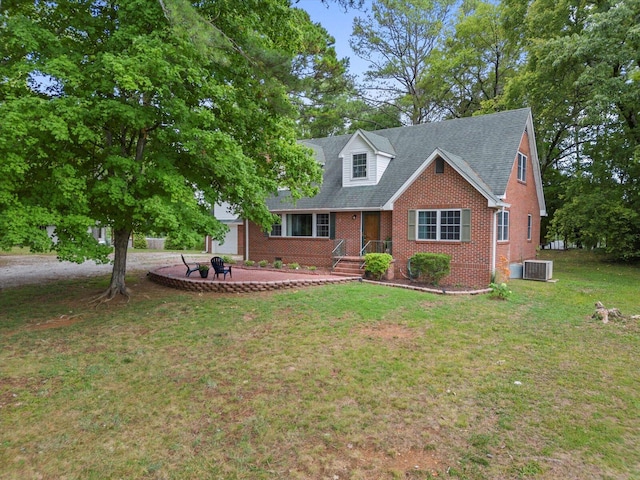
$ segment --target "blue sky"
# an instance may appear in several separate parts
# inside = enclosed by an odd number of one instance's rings
[[[360,10],[350,9],[346,10],[334,1],[323,3],[319,0],[299,0],[297,3],[293,2],[292,6],[306,10],[313,21],[321,24],[336,40],[336,51],[339,58],[350,57],[350,73],[357,74],[364,72],[368,67],[367,63],[355,56],[349,45],[349,38],[351,34],[354,16],[364,16],[364,12]]]

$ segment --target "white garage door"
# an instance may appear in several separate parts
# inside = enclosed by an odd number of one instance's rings
[[[238,226],[232,224],[228,225],[230,229],[225,239],[224,243],[220,244],[219,242],[215,241],[212,242],[212,247],[213,253],[223,254],[230,255],[238,255]]]

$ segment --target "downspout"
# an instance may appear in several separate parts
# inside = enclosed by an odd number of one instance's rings
[[[496,270],[497,264],[496,266],[497,256],[497,216],[500,210],[496,210],[493,215],[492,226],[492,242],[491,261],[492,271],[491,269],[492,281],[496,275]]]

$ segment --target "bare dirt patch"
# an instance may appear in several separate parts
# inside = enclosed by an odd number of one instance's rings
[[[386,339],[411,339],[418,336],[415,331],[404,326],[396,324],[382,323],[377,325],[364,327],[359,330],[360,334],[365,336]]]
[[[25,329],[35,331],[68,326],[80,322],[84,320],[82,314],[76,315],[62,315],[59,317],[39,323],[35,324],[28,325]]]

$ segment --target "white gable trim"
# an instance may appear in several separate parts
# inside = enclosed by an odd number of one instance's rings
[[[358,129],[350,138],[338,155],[342,162],[342,187],[367,186],[376,186],[379,182],[394,157],[394,153],[380,151],[368,137],[364,131]],[[366,154],[367,159],[366,168],[366,176],[358,177],[353,177],[353,157],[359,154]]]
[[[338,155],[339,158],[343,159],[346,153],[352,151],[352,144],[355,142],[356,138],[359,138],[365,142],[371,151],[376,155],[378,155],[393,159],[394,155],[388,152],[381,151],[376,149],[376,148],[362,131],[359,128],[351,137],[343,148]]]
[[[533,123],[532,114],[530,110],[529,112],[526,124],[526,132],[528,135],[530,157],[533,170],[534,179],[539,205],[541,216],[547,216],[546,206],[544,197],[539,160],[536,143],[535,134]]]
[[[489,189],[478,177],[474,178],[459,164],[463,160],[444,151],[437,147],[431,154],[390,199],[383,207],[383,210],[393,210],[394,203],[415,181],[436,158],[441,157],[459,174],[480,193],[488,200],[488,207],[498,208],[506,205],[501,200],[491,193]]]

